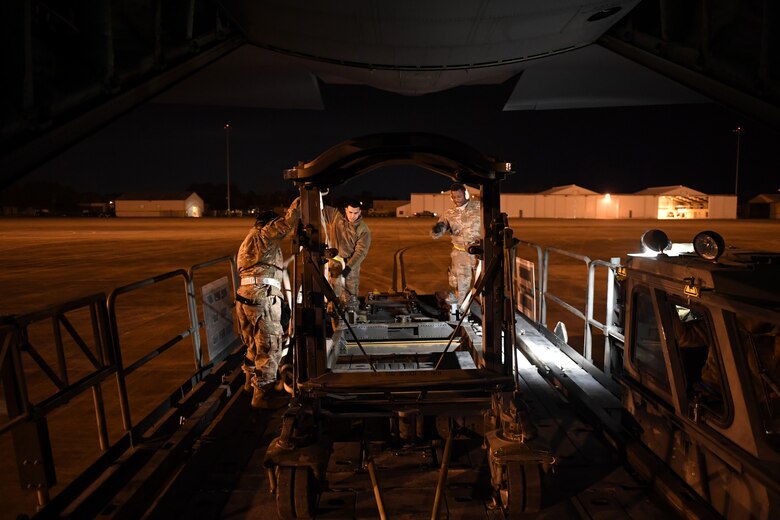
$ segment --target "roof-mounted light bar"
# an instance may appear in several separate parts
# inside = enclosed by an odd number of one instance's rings
[[[653,257],[662,255],[671,257],[695,253],[701,258],[708,261],[715,261],[725,252],[725,241],[721,235],[713,231],[705,231],[697,234],[692,243],[673,243],[668,237],[664,231],[657,229],[651,229],[644,232],[640,239],[641,247],[641,253],[630,254],[629,256],[636,256]]]

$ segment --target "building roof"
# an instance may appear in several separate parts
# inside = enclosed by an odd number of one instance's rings
[[[540,194],[547,195],[598,195],[598,193],[594,191],[579,186],[575,184],[566,185],[553,187],[547,190],[540,192]]]
[[[195,192],[188,191],[186,192],[163,193],[161,192],[137,192],[125,193],[119,196],[116,200],[142,200],[149,201],[153,200],[162,201],[178,201],[185,200],[192,196],[193,194],[197,196]]]
[[[780,203],[780,194],[760,194],[753,198],[748,201],[750,203]]]
[[[666,186],[652,187],[636,192],[637,195],[654,195],[677,196],[706,196],[707,194],[682,185],[675,186]]]

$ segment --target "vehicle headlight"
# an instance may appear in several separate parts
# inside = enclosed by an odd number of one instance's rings
[[[721,256],[725,249],[725,241],[721,235],[713,231],[704,231],[697,234],[693,240],[694,251],[703,259],[711,261],[715,261]]]
[[[640,240],[643,252],[650,251],[661,253],[672,248],[672,243],[666,234],[666,233],[658,229],[652,229],[643,233]]]

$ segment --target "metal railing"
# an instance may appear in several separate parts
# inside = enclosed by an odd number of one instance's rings
[[[517,245],[535,249],[537,253],[537,268],[539,272],[534,289],[538,322],[547,329],[547,319],[548,301],[556,303],[561,308],[583,322],[583,357],[592,363],[593,340],[592,329],[594,327],[602,332],[605,340],[604,357],[604,371],[609,375],[611,371],[611,338],[623,343],[624,338],[617,325],[615,317],[615,270],[620,264],[620,258],[612,258],[609,262],[602,260],[592,260],[586,256],[556,248],[547,248],[535,243],[518,240]],[[550,291],[549,286],[551,253],[582,261],[587,269],[587,282],[585,286],[585,299],[584,308],[579,308]],[[597,267],[607,268],[605,319],[604,324],[594,318],[595,300],[595,272]]]
[[[585,357],[592,362],[592,339],[590,334],[591,326],[601,330],[604,337],[604,371],[607,375],[611,375],[612,367],[612,342],[609,338],[613,338],[622,344],[624,343],[624,335],[620,332],[616,322],[615,308],[616,304],[615,283],[615,271],[620,264],[620,258],[612,257],[609,262],[601,260],[593,260],[588,265],[588,287],[586,308],[587,312],[587,323],[586,328],[588,332]],[[605,313],[605,323],[601,323],[593,318],[594,302],[595,274],[596,267],[605,267],[607,271]]]
[[[181,277],[185,285],[185,301],[187,312],[191,315],[190,302],[190,292],[191,280],[186,270],[180,269],[142,280],[114,289],[109,295],[107,301],[108,316],[116,358],[117,384],[119,388],[120,408],[124,431],[131,432],[133,427],[126,385],[126,377],[133,372],[169,349],[188,336],[197,336],[197,327],[192,326],[192,316],[190,316],[190,327],[171,338],[158,347],[154,348],[129,366],[124,368],[122,356],[118,322],[116,312],[116,303],[119,296],[177,277]],[[197,340],[193,337],[193,349],[195,353],[196,372],[200,370],[200,362],[198,350],[199,337]]]
[[[203,269],[225,263],[229,264],[232,289],[236,287],[236,266],[234,257],[226,256],[192,266],[189,270],[180,269],[114,289],[107,297],[101,293],[19,316],[4,317],[0,325],[0,376],[7,419],[0,419],[0,436],[11,435],[22,489],[36,490],[38,509],[50,502],[49,491],[57,482],[50,430],[47,417],[87,391],[91,390],[100,451],[93,464],[111,464],[107,456],[115,459],[125,450],[134,446],[138,438],[170,405],[165,401],[136,424],[132,423],[126,377],[187,337],[191,337],[195,369],[180,389],[190,388],[205,376],[219,359],[211,359],[204,365],[200,334],[205,322],[199,319],[194,279],[195,273]],[[117,315],[117,300],[139,289],[180,277],[184,283],[184,306],[187,310],[187,328],[144,354],[130,365],[124,367]],[[111,444],[102,385],[114,375],[116,379],[123,434]],[[50,333],[39,347],[39,340],[31,340],[31,328],[39,335],[46,322],[51,322]],[[31,378],[42,397],[34,402],[29,386]],[[241,343],[235,340],[219,357],[223,359]],[[80,371],[70,368],[77,358]],[[53,392],[46,391],[51,384],[54,388]],[[70,316],[79,312],[76,321]],[[84,319],[83,313],[88,313],[88,320]]]
[[[106,450],[109,444],[106,413],[100,384],[116,372],[115,353],[109,337],[104,293],[94,295],[10,319],[3,328],[2,351],[0,355],[0,372],[8,417],[8,421],[0,426],[0,435],[11,434],[13,438],[21,487],[36,490],[39,506],[49,501],[49,490],[57,481],[47,421],[47,416],[85,391],[92,390],[100,450]],[[27,374],[24,369],[23,354],[28,356],[45,380],[53,384],[57,390],[34,404],[30,395]],[[63,327],[93,369],[75,381],[71,381],[62,329]],[[51,322],[53,346],[57,363],[53,368],[42,353],[43,347],[31,342],[29,331],[36,323]],[[90,326],[95,352],[90,351],[85,340],[67,316],[87,308],[90,318]]]

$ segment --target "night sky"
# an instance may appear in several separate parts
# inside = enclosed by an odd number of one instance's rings
[[[502,108],[511,86],[462,87],[421,97],[408,97],[359,86],[331,86],[320,84],[325,110],[281,110],[147,103],[131,111],[21,180],[51,181],[73,186],[80,192],[113,193],[148,191],[182,191],[194,183],[224,184],[226,177],[224,123],[230,122],[230,172],[232,184],[243,191],[280,191],[290,187],[282,178],[282,171],[301,161],[308,161],[342,140],[373,133],[403,131],[432,132],[452,137],[514,165],[515,173],[502,185],[505,192],[537,192],[557,185],[574,184],[603,193],[630,193],[649,187],[681,184],[710,194],[734,194],[736,145],[735,126],[743,125],[740,154],[739,194],[742,201],[759,193],[777,193],[780,183],[777,173],[779,132],[711,104],[563,110],[502,112]],[[440,191],[449,185],[449,179],[417,169],[396,167],[373,171],[338,188],[340,195],[369,191],[377,198],[407,198],[410,192]]]

